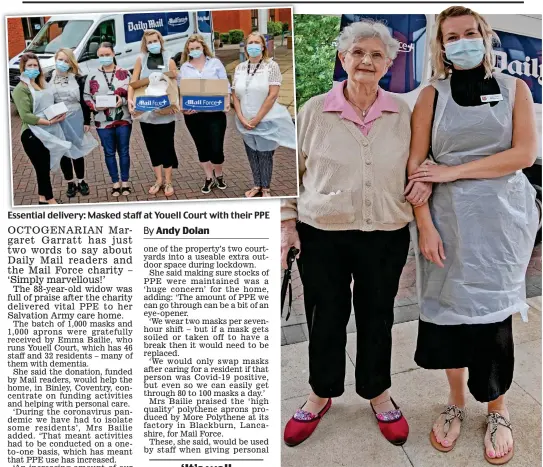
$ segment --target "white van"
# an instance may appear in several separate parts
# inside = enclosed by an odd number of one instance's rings
[[[538,131],[538,154],[536,163],[523,171],[537,191],[537,202],[541,215],[542,157],[542,82],[543,76],[542,53],[542,15],[484,15],[485,18],[500,38],[501,46],[495,47],[496,69],[524,80],[531,90],[535,105]],[[430,52],[431,32],[435,24],[435,15],[412,14],[402,15],[375,15],[352,14],[341,16],[341,29],[355,21],[359,21],[365,18],[371,18],[385,23],[394,37],[400,41],[401,45],[399,53],[387,75],[380,82],[381,87],[400,96],[413,108],[421,89],[426,86],[431,75]],[[343,81],[347,77],[336,57],[334,81]],[[542,236],[539,230],[538,239]]]
[[[90,71],[98,68],[99,64],[97,54],[99,44],[103,42],[111,42],[114,46],[118,65],[129,70],[133,69],[140,47],[141,38],[145,29],[156,29],[164,36],[166,49],[174,55],[182,52],[187,38],[192,34],[201,33],[209,46],[213,51],[213,32],[211,11],[192,11],[186,12],[111,13],[97,14],[57,15],[51,17],[24,51],[9,61],[9,74],[10,88],[12,92],[19,79],[19,57],[25,52],[33,52],[39,56],[40,63],[46,77],[50,76],[54,68],[54,55],[59,48],[72,48],[80,65],[82,75],[87,75]]]

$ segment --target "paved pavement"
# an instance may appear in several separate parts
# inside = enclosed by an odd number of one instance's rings
[[[176,125],[175,142],[180,167],[174,171],[173,184],[176,193],[168,198],[161,192],[157,195],[150,195],[146,192],[154,182],[154,174],[141,132],[139,123],[134,123],[130,149],[131,159],[130,179],[132,186],[132,196],[111,197],[111,182],[105,163],[101,146],[85,157],[86,167],[85,180],[90,184],[91,192],[89,196],[83,197],[79,195],[70,199],[65,196],[66,184],[59,169],[52,174],[52,179],[54,196],[66,203],[132,202],[141,201],[243,198],[245,192],[253,186],[252,176],[241,136],[235,127],[234,110],[228,113],[228,123],[224,147],[225,155],[224,174],[228,188],[223,191],[215,188],[210,194],[204,195],[200,190],[205,177],[198,161],[195,146],[181,115]],[[36,179],[34,170],[21,145],[20,136],[21,121],[13,104],[11,104],[12,158],[14,205],[29,205],[38,203]],[[274,154],[274,169],[271,190],[272,197],[297,196],[296,151],[281,147]],[[292,51],[280,46],[275,53],[283,74],[283,84],[278,101],[289,106],[293,115],[294,97]],[[237,62],[232,62],[226,67],[233,71]],[[93,129],[92,134],[98,140],[97,132]]]
[[[356,333],[348,334],[346,384],[345,393],[334,401],[332,408],[320,423],[313,435],[301,445],[293,448],[282,446],[282,467],[342,466],[347,467],[482,467],[490,465],[483,458],[483,441],[485,430],[485,405],[476,402],[470,395],[467,407],[467,416],[463,424],[461,435],[453,451],[449,453],[441,453],[432,448],[428,438],[431,427],[447,400],[448,386],[444,371],[420,369],[413,361],[417,331],[417,321],[397,323],[393,329],[392,388],[394,399],[400,406],[410,425],[409,439],[403,447],[396,447],[387,442],[380,433],[368,402],[356,395],[354,387],[354,366],[356,351]],[[514,317],[515,365],[514,383],[506,395],[514,429],[515,457],[507,465],[513,467],[535,467],[541,464],[541,296],[527,300],[530,305],[529,323],[522,323],[518,315]],[[299,343],[282,347],[282,427],[304,402],[308,394],[307,373],[307,343]]]
[[[400,323],[418,319],[419,309],[416,294],[416,282],[415,259],[411,249],[400,279],[399,290],[395,302],[395,323]],[[286,311],[282,320],[282,345],[296,344],[307,340],[308,334],[303,301],[303,289],[297,268],[294,262],[292,275],[293,297],[293,303],[291,317],[285,322]],[[542,277],[541,266],[542,245],[540,244],[534,249],[526,276],[526,286],[527,298],[542,295],[541,282]],[[347,329],[347,333],[354,333],[356,329],[354,315],[352,313]]]

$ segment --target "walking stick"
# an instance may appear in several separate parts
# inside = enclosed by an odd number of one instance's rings
[[[292,265],[296,257],[299,252],[299,250],[294,247],[291,247],[288,253],[287,258],[287,268],[284,273],[281,290],[281,317],[283,314],[284,305],[286,297],[287,287],[289,291],[289,297],[288,312],[286,318],[287,322],[291,314],[292,298],[292,284],[291,273]]]

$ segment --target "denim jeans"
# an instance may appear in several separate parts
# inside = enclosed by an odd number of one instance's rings
[[[132,125],[125,125],[112,128],[97,129],[105,155],[105,162],[113,184],[119,182],[119,174],[115,154],[119,153],[119,162],[121,174],[121,181],[126,182],[129,178],[130,160],[129,149],[130,137],[132,129]]]

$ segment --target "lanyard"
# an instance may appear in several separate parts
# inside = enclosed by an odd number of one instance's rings
[[[111,73],[111,80],[108,80],[106,72],[103,69],[101,70],[104,76],[104,78],[108,87],[109,90],[113,91],[113,86],[112,88],[113,81],[115,74],[116,70],[116,66]]]
[[[263,60],[262,58],[258,63],[256,67],[255,68],[251,74],[250,71],[250,67],[251,63],[249,61],[248,64],[247,71],[247,75],[252,77],[253,76],[255,75],[261,64]]]

